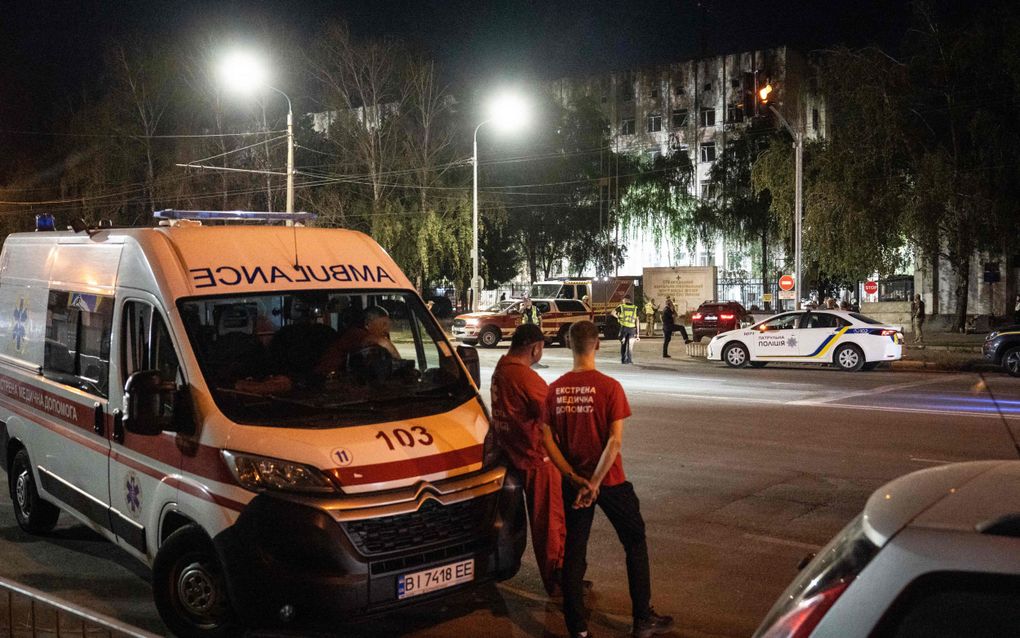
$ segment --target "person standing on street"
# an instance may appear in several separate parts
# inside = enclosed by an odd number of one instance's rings
[[[649,298],[644,305],[644,311],[647,327],[647,335],[654,338],[655,314],[658,309],[654,302],[654,298]]]
[[[623,302],[613,311],[620,324],[621,363],[626,364],[632,364],[632,339],[636,341],[640,338],[639,332],[638,315],[638,310],[636,306],[631,303],[631,297],[628,295],[623,298]]]
[[[668,352],[669,345],[671,341],[673,332],[678,331],[680,332],[685,344],[690,343],[688,334],[684,325],[676,323],[677,314],[675,306],[670,296],[667,296],[662,314],[663,332],[664,337],[663,346],[663,352],[662,356],[665,358],[671,358]]]
[[[543,357],[544,339],[540,329],[532,324],[521,324],[512,336],[509,352],[498,361],[491,380],[492,423],[496,441],[523,481],[533,548],[544,587],[550,596],[559,596],[565,537],[565,525],[560,472],[552,462],[544,446],[543,433],[547,384],[530,368]]]
[[[1014,311],[1013,320],[1015,324],[1020,324],[1020,293],[1016,297],[1014,304]]]
[[[619,382],[596,370],[596,354],[599,348],[598,328],[590,321],[579,321],[570,327],[570,342],[574,367],[550,385],[546,403],[547,424],[543,426],[544,443],[551,459],[565,478],[562,484],[566,523],[566,537],[563,568],[564,613],[569,634],[576,638],[589,638],[583,594],[587,547],[594,518],[594,505],[598,505],[610,521],[625,549],[628,584],[632,605],[633,637],[646,638],[671,631],[674,623],[671,617],[656,614],[651,605],[650,571],[645,527],[638,498],[624,473],[621,454],[624,421],[631,413],[627,398]]]
[[[532,324],[541,327],[541,312],[533,303],[529,297],[525,297],[522,303],[521,309],[522,319],[522,324]]]
[[[914,343],[923,343],[923,326],[926,318],[925,309],[925,304],[920,294],[915,294],[913,302],[911,305],[911,316],[912,326],[914,333]]]

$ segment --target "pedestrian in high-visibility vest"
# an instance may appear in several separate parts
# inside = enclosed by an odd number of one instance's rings
[[[621,357],[621,363],[626,364],[632,364],[632,340],[635,341],[639,340],[639,333],[638,310],[637,306],[631,303],[631,299],[629,295],[624,297],[623,303],[618,306],[614,312],[620,325]]]
[[[537,307],[532,302],[530,298],[525,298],[522,303],[521,311],[523,324],[533,324],[541,327],[541,313]]]

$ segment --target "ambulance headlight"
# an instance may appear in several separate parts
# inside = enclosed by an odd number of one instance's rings
[[[277,491],[327,493],[336,492],[329,480],[316,468],[283,460],[223,450],[222,455],[228,467],[238,484],[253,491],[263,491],[268,490]]]

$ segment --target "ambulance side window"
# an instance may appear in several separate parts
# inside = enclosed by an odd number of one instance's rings
[[[45,376],[58,382],[104,398],[108,395],[110,346],[112,330],[113,297],[53,290],[49,294],[46,324],[43,370]]]
[[[169,331],[160,314],[154,311],[153,307],[146,303],[137,301],[130,301],[125,304],[123,314],[123,359],[122,366],[124,383],[132,373],[145,370],[158,370],[164,379],[172,379],[181,384],[179,360],[174,350]]]

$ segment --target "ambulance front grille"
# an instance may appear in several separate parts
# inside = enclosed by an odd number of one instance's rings
[[[467,322],[463,319],[455,319],[453,322],[453,327],[465,327],[466,323]]]
[[[360,552],[365,555],[374,555],[421,548],[443,543],[457,542],[484,533],[491,523],[497,495],[493,494],[445,506],[433,500],[426,501],[416,512],[395,516],[344,522],[342,526],[349,537]]]

